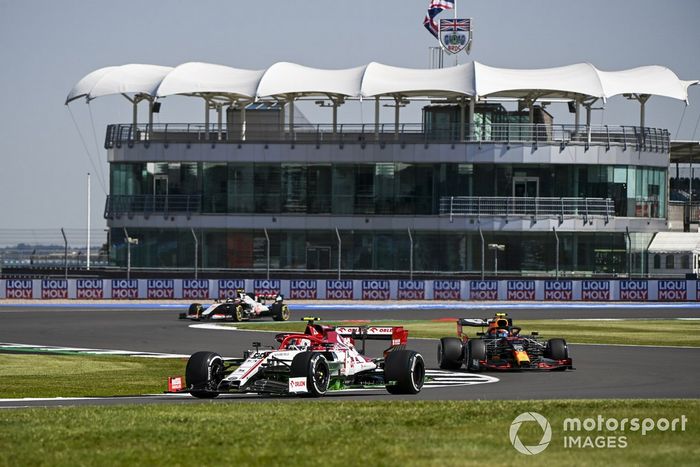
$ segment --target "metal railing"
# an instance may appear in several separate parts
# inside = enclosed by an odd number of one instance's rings
[[[160,214],[167,215],[171,213],[184,214],[189,217],[192,213],[196,213],[201,211],[201,195],[108,195],[106,201],[105,206],[104,217],[109,219],[123,215],[143,214],[141,215]]]
[[[112,124],[107,127],[105,145],[107,149],[123,145],[148,144],[155,142],[167,145],[171,143],[269,143],[280,142],[313,144],[334,143],[342,144],[391,143],[409,144],[454,143],[559,145],[563,148],[569,145],[619,147],[658,152],[668,152],[670,147],[670,133],[665,129],[602,125],[598,126],[572,125],[521,124],[517,123],[477,125],[460,133],[460,126],[454,125],[432,129],[427,128],[422,124],[339,124],[335,126],[328,124],[273,125],[249,124],[244,128],[240,125],[228,125],[188,123],[149,124]]]
[[[601,217],[606,220],[615,216],[613,200],[600,198],[565,198],[543,197],[476,197],[454,196],[440,198],[440,215],[444,216],[449,215],[451,220],[454,216],[471,217],[533,217],[537,218],[552,217],[557,217],[561,219],[575,217],[587,219],[591,217]]]

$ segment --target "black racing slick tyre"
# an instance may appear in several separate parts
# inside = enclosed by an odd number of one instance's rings
[[[217,388],[224,376],[224,366],[222,357],[218,354],[211,352],[204,351],[193,354],[189,359],[186,368],[186,384],[188,388],[192,388],[190,394],[198,398],[214,398],[218,396]]]
[[[385,386],[388,392],[392,394],[416,394],[420,392],[423,386],[425,377],[425,364],[422,355],[412,350],[397,350],[388,353],[384,362],[384,372]]]
[[[271,309],[271,313],[273,320],[278,321],[285,321],[289,320],[290,316],[290,312],[288,306],[285,304],[273,304]]]
[[[320,352],[303,352],[294,356],[291,366],[290,377],[307,377],[307,395],[313,397],[321,397],[327,392],[330,381],[330,372],[329,365],[325,357]]]
[[[438,355],[437,355],[439,367],[445,370],[455,370],[461,368],[463,361],[463,351],[461,339],[454,337],[442,337],[438,346]]]
[[[469,339],[467,343],[465,354],[465,359],[468,372],[469,371],[480,371],[481,367],[479,362],[487,359],[487,354],[485,341],[481,339]]]
[[[568,347],[565,340],[560,338],[556,338],[548,340],[545,350],[544,355],[547,359],[548,358],[555,360],[563,360],[569,358],[568,351]]]

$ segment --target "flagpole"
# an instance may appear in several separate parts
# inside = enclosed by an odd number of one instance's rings
[[[457,0],[454,0],[454,18],[456,21],[457,17]],[[458,54],[454,54],[454,65],[457,66],[458,64]]]

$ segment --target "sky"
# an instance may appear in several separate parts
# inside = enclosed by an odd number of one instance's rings
[[[139,63],[174,66],[194,60],[250,69],[263,69],[281,60],[319,68],[349,68],[375,61],[399,67],[429,68],[429,48],[437,43],[421,24],[430,0],[365,0],[313,2],[297,0],[273,0],[249,2],[227,0],[169,1],[121,0],[117,2],[77,0],[0,0],[0,243],[24,229],[50,230],[60,236],[60,227],[79,231],[87,225],[87,172],[91,172],[91,228],[101,230],[107,226],[102,214],[108,187],[108,166],[103,146],[106,124],[131,122],[131,105],[120,95],[96,99],[88,106],[81,100],[64,106],[66,94],[84,75],[104,66]],[[475,31],[471,55],[459,54],[459,64],[474,60],[488,65],[509,68],[540,68],[587,62],[609,72],[644,65],[666,65],[682,79],[700,79],[700,1],[696,0],[458,0],[458,17],[472,17]],[[700,86],[690,87],[688,107],[682,102],[657,96],[647,103],[646,126],[669,129],[673,139],[700,140]],[[201,100],[177,96],[166,99],[155,122],[203,122]],[[593,124],[639,124],[638,105],[617,96],[593,114]],[[341,123],[372,123],[373,107],[350,103],[338,110]],[[311,122],[330,123],[330,111],[309,105],[302,108]],[[420,122],[420,105],[414,103],[404,111],[402,122]]]

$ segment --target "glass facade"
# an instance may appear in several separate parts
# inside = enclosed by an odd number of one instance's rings
[[[410,240],[406,231],[349,231],[339,231],[341,238],[341,269],[347,271],[408,271],[410,267]],[[482,240],[477,232],[466,232],[412,231],[414,247],[414,271],[439,272],[480,272]],[[270,241],[270,267],[274,269],[295,270],[335,270],[338,266],[338,243],[335,230],[304,230],[292,231],[268,230]],[[198,230],[200,262],[199,267],[221,269],[264,270],[267,266],[267,246],[265,234],[262,230],[205,230]],[[560,233],[560,270],[612,274],[627,272],[626,238],[624,233]],[[194,266],[194,242],[190,229],[141,229],[131,228],[128,235],[139,239],[139,244],[131,249],[133,267],[190,268]],[[498,253],[498,271],[533,272],[552,272],[556,266],[555,250],[556,240],[553,234],[518,232],[498,233],[484,232],[484,244],[497,243],[505,245],[505,251]],[[114,227],[111,231],[111,259],[114,264],[126,266],[126,246],[122,229]],[[494,266],[493,252],[486,249],[484,257],[485,272],[492,271]],[[632,268],[639,268],[638,259],[633,259]]]
[[[111,195],[191,194],[202,195],[201,213],[221,213],[372,215],[438,215],[440,197],[459,196],[490,196],[589,197],[614,199],[616,216],[661,218],[666,217],[667,170],[649,167],[602,165],[535,165],[444,163],[422,164],[398,163],[314,164],[211,162],[171,163],[111,163]]]

